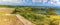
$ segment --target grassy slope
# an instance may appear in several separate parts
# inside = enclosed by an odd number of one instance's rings
[[[17,7],[15,11],[14,12],[15,14],[19,14],[23,16],[24,17],[37,25],[58,25],[58,18],[57,20],[58,16],[57,15],[55,16],[56,15],[51,16],[50,14],[50,17],[49,17],[45,15],[39,14],[37,13],[42,11],[41,10],[33,7]],[[52,16],[57,17],[56,19],[52,18],[54,17]],[[60,19],[60,18],[59,17],[59,19]],[[55,21],[56,21],[56,22],[55,23]]]
[[[17,9],[13,12],[16,14],[19,14],[23,16],[24,17],[37,25],[42,25],[41,21],[44,19],[44,16],[37,15],[37,12],[40,12],[41,10],[29,7],[20,7],[16,8]]]
[[[57,16],[54,15],[49,18],[47,16],[40,14],[38,14],[36,13],[41,12],[41,10],[35,8],[29,7],[15,7],[17,6],[13,7],[8,6],[8,8],[16,8],[16,10],[12,13],[16,14],[19,14],[23,16],[24,17],[37,25],[58,25],[58,21],[60,20],[60,14],[59,16],[55,15]],[[43,22],[44,22],[44,23],[43,24]]]

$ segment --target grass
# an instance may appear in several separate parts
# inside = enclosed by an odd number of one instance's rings
[[[15,15],[9,14],[0,14],[0,25],[20,25],[18,23],[20,22]]]
[[[11,10],[10,9],[10,6],[5,8],[8,8],[9,8],[9,9],[7,9],[8,11],[14,11],[13,12],[13,14],[19,14],[23,16],[23,17],[27,19],[33,23],[37,25],[58,25],[60,20],[60,15],[49,15],[49,17],[46,15],[40,14],[38,13],[42,11],[38,8],[32,7],[11,7]],[[2,16],[1,15],[0,19],[2,17]],[[3,10],[6,12],[7,12],[7,11]],[[7,18],[9,18],[9,17],[5,17]],[[8,13],[10,14],[11,12]],[[2,13],[4,14],[4,12]],[[14,18],[13,16],[12,18]],[[1,11],[0,10],[0,12],[1,12]],[[4,16],[3,17],[5,18]]]
[[[17,7],[16,10],[14,11],[15,14],[19,14],[21,15],[33,23],[37,25],[58,25],[59,21],[60,18],[59,17],[60,17],[60,16],[54,15],[51,16],[51,15],[43,15],[43,14],[37,14],[42,11],[39,8],[34,8],[34,7]],[[56,18],[55,18],[56,17]],[[58,19],[59,18],[59,19]]]

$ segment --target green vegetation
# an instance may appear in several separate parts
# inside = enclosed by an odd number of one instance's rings
[[[36,8],[26,7],[20,7],[16,8],[17,9],[13,12],[16,14],[19,14],[23,16],[24,17],[37,25],[41,25],[40,22],[40,21],[44,19],[41,19],[45,17],[38,15],[37,16],[37,12],[41,12],[41,10]]]
[[[52,8],[43,8],[37,7],[25,6],[1,6],[1,7],[14,8],[15,8],[15,9],[12,14],[20,14],[21,15],[33,23],[37,25],[58,25],[60,20],[60,16],[57,16],[56,11],[56,9]],[[57,8],[57,10],[58,10],[58,9]]]
[[[53,16],[57,15],[55,10],[57,9],[49,8],[45,8],[45,9],[37,7],[26,7],[22,6],[20,7],[16,7],[15,11],[12,13],[16,14],[20,14],[21,15],[33,23],[37,25],[58,25],[58,22],[57,24],[53,22],[57,20],[56,18],[56,20],[50,17],[52,14]],[[43,14],[43,12],[44,12],[44,13]],[[53,19],[53,20],[52,21],[52,19]]]

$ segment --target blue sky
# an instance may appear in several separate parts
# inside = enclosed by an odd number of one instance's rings
[[[55,7],[59,7],[60,9],[60,0],[0,0],[0,5],[13,5],[24,6],[44,6]],[[59,13],[60,13],[60,11],[56,11]]]
[[[60,7],[60,0],[0,0],[0,4],[3,5],[1,4],[6,5],[14,5],[25,6],[47,6],[56,7]]]

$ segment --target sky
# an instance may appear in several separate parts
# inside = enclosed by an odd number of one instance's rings
[[[13,5],[24,6],[45,6],[56,7],[60,7],[60,0],[0,0],[0,4],[3,5]]]
[[[56,7],[60,8],[60,0],[0,0],[0,5],[12,5],[23,6],[43,6],[52,7]],[[60,11],[56,11],[59,13],[60,13]]]

